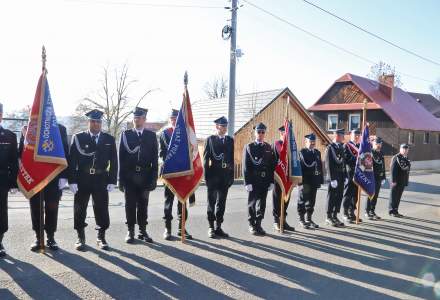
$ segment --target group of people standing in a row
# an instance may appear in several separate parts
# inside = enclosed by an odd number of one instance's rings
[[[102,131],[103,112],[95,109],[87,113],[89,129],[74,135],[69,147],[65,126],[59,125],[60,133],[69,166],[30,200],[32,227],[36,234],[36,240],[31,246],[32,251],[40,250],[40,223],[39,195],[44,192],[45,206],[44,228],[47,234],[47,246],[53,250],[59,249],[54,236],[57,228],[58,208],[63,189],[67,184],[74,195],[74,228],[77,232],[76,250],[84,250],[86,243],[85,230],[88,204],[91,195],[96,225],[98,246],[102,249],[107,249],[106,232],[110,224],[109,209],[109,193],[117,187],[124,193],[127,230],[125,241],[132,244],[135,240],[135,226],[138,225],[138,239],[151,243],[153,239],[147,234],[149,193],[156,188],[159,171],[158,157],[165,160],[178,113],[174,108],[169,117],[170,126],[160,133],[159,144],[155,134],[145,128],[147,109],[136,107],[133,112],[133,129],[122,131],[118,151],[114,137]],[[267,193],[272,190],[274,229],[280,232],[281,206],[281,187],[274,179],[274,173],[282,143],[284,127],[279,127],[280,137],[272,146],[265,141],[266,126],[260,122],[255,128],[255,140],[243,148],[243,175],[245,188],[248,193],[248,217],[250,234],[264,236],[265,232],[261,225],[265,213]],[[228,121],[224,116],[214,120],[216,133],[205,140],[203,161],[207,195],[208,236],[224,238],[229,236],[222,228],[228,191],[234,180],[234,138],[226,135]],[[337,130],[325,154],[325,161],[330,180],[328,188],[326,224],[339,227],[345,226],[337,217],[343,202],[344,220],[353,223],[356,206],[357,188],[352,181],[359,148],[360,131],[351,131],[350,142],[343,144],[344,130]],[[297,207],[300,225],[308,230],[320,227],[312,219],[318,189],[325,182],[321,154],[315,147],[316,136],[312,133],[305,137],[305,147],[299,153],[303,177],[298,189],[299,193]],[[0,257],[6,254],[2,242],[4,234],[8,229],[8,192],[14,193],[17,189],[18,162],[26,143],[23,135],[18,146],[15,134],[1,126],[3,107],[0,103]],[[390,216],[400,217],[398,209],[403,190],[408,183],[410,163],[407,157],[409,145],[401,145],[399,154],[393,157],[391,165],[391,197],[389,207]],[[379,219],[374,210],[381,185],[385,183],[385,162],[381,151],[382,139],[376,138],[373,142],[374,171],[376,183],[376,195],[366,203],[366,216],[373,221]],[[164,220],[165,224],[164,239],[170,240],[174,193],[165,186]],[[178,200],[177,213],[179,223],[177,235],[182,236],[181,224],[183,206]],[[295,231],[284,219],[283,229],[287,231]],[[192,239],[190,233],[185,229],[185,238]],[[287,201],[283,211],[285,216],[289,202]],[[190,203],[195,201],[194,193],[189,199]]]

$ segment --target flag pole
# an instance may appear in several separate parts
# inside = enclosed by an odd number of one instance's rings
[[[39,223],[39,233],[40,251],[41,253],[45,253],[44,231],[44,189],[39,192],[40,195],[39,198],[40,222]],[[45,78],[45,75],[47,71],[46,68],[46,50],[43,44],[42,49],[42,66],[43,78]]]
[[[280,223],[279,225],[280,229],[280,233],[284,233],[285,213],[284,215],[285,206],[285,202],[287,195],[283,195],[283,193],[281,189],[281,195],[280,199],[281,203],[280,208]],[[290,101],[290,97],[287,93],[287,96],[285,106],[285,118],[287,121],[288,117],[288,110]],[[286,134],[286,130],[288,130],[285,128],[284,134]]]
[[[357,226],[359,224],[360,214],[361,194],[361,190],[358,186],[357,201],[357,207],[356,218],[356,222]],[[364,133],[364,131],[366,123],[367,103],[368,104],[367,100],[365,99],[363,103],[363,108],[362,127],[362,133]],[[369,201],[368,199],[367,201]],[[359,153],[358,154],[359,156]]]
[[[185,235],[186,211],[186,199],[185,202],[182,203],[182,212],[181,229],[181,242],[184,243],[185,243]]]

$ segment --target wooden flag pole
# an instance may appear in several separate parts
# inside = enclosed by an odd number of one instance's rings
[[[185,234],[186,216],[186,199],[184,203],[182,203],[182,212],[181,229],[181,242],[184,243],[185,243]]]
[[[44,237],[45,239],[44,230],[44,189],[39,192],[40,196],[39,197],[39,210],[40,214],[39,231],[40,252],[45,254],[45,244]],[[45,77],[46,69],[46,50],[44,46],[42,48],[42,71]]]
[[[280,233],[284,233],[285,214],[284,213],[285,204],[284,195],[281,195],[281,199],[280,212]]]
[[[357,200],[357,204],[356,221],[357,226],[359,223],[360,216],[361,194],[361,190],[358,186]],[[365,99],[363,103],[364,104],[363,109],[362,128],[362,134],[363,134],[365,127],[366,121],[367,105],[368,103],[366,99]],[[358,154],[359,156],[359,153]]]

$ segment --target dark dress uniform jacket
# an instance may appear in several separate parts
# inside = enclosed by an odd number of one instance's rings
[[[15,133],[0,126],[0,188],[8,190],[12,188],[17,188],[18,161],[17,140]]]
[[[350,143],[344,144],[344,154],[347,173],[348,178],[353,178],[354,176],[357,159],[357,154],[354,150],[350,148],[350,146],[355,147],[359,150],[360,145],[359,144],[355,144],[352,142],[348,142]]]
[[[66,159],[68,162],[69,151],[69,147],[67,133],[66,127],[60,124],[58,124],[58,125],[60,132],[61,139]],[[68,179],[69,177],[69,168],[67,167],[50,182],[47,186],[47,188],[59,189],[58,188],[58,183],[60,178],[63,178]],[[21,155],[24,149],[24,137],[22,134],[20,138],[19,151],[19,157],[21,157]]]
[[[327,172],[328,172],[330,181],[338,180],[338,184],[343,184],[346,177],[344,157],[344,150],[342,146],[335,143],[331,143],[327,148],[326,155],[325,159]]]
[[[372,150],[373,158],[373,169],[376,183],[377,182],[381,182],[381,181],[386,179],[385,166],[385,160],[383,155],[381,151]]]
[[[69,162],[71,173],[69,180],[69,183],[82,183],[86,185],[92,184],[88,180],[88,179],[93,168],[96,175],[104,175],[106,184],[117,184],[118,160],[116,146],[114,137],[106,133],[102,132],[100,133],[97,146],[90,136],[89,130],[74,135],[70,148]],[[89,155],[94,152],[96,153],[93,155]],[[78,146],[76,142],[75,139],[78,141]],[[80,151],[84,152],[83,155]]]
[[[173,132],[173,128],[171,127],[169,127],[162,131],[160,135],[160,146],[159,157],[163,160],[161,161],[165,161],[167,154],[168,148],[171,138]]]
[[[321,154],[319,150],[315,149],[313,151],[306,148],[302,148],[300,152],[300,158],[302,173],[302,184],[309,185],[314,188],[319,188],[324,181],[323,174],[322,165]]]
[[[138,135],[136,129],[125,130],[121,136],[121,140],[119,150],[119,163],[120,161],[119,178],[120,184],[125,187],[128,184],[133,184],[141,188],[151,191],[155,189],[157,183],[158,171],[158,145],[156,135],[151,131],[144,129],[140,137]],[[139,150],[134,153],[129,152],[135,150],[137,146]],[[124,133],[125,135],[125,143],[124,140]]]
[[[224,142],[222,142],[220,137],[216,135],[212,135],[206,139],[203,157],[205,180],[207,185],[211,187],[216,187],[220,188],[229,187],[233,184],[234,176],[234,139],[226,135],[224,138]]]
[[[391,182],[397,183],[397,185],[402,186],[407,186],[409,182],[409,175],[410,171],[411,163],[409,159],[400,154],[396,154],[392,159],[391,164]]]
[[[270,184],[274,183],[274,174],[276,163],[276,157],[273,149],[269,144],[265,142],[261,143],[254,142],[246,145],[243,152],[243,170],[244,184],[247,185],[251,184],[254,190],[259,189],[267,189]]]

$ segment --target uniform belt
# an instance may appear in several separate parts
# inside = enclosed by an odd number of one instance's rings
[[[107,171],[105,170],[93,168],[89,168],[87,169],[83,169],[82,172],[86,174],[93,175],[101,175],[105,173],[107,173]]]
[[[229,163],[222,162],[224,163],[222,163],[218,162],[220,163],[215,163],[212,165],[214,168],[225,169],[229,168],[232,165]]]
[[[259,177],[264,178],[268,176],[268,172],[266,171],[257,171],[255,172],[257,177]]]
[[[135,173],[136,172],[140,172],[144,170],[144,171],[148,168],[136,165],[134,168]]]

